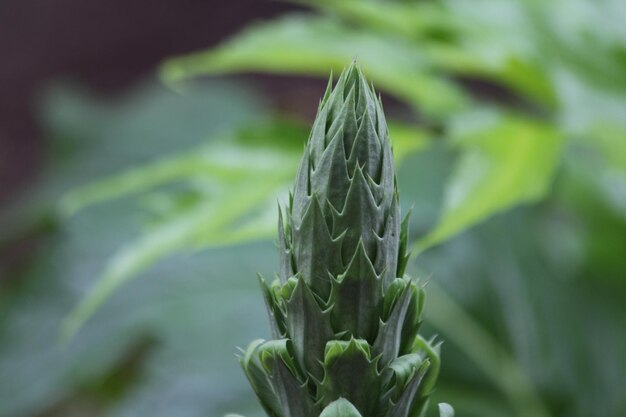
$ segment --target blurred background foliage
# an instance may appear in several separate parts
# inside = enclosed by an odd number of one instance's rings
[[[313,115],[279,108],[251,82],[228,76],[248,72],[326,78],[356,57],[383,97],[387,109],[404,211],[412,209],[413,260],[409,272],[427,284],[426,334],[438,334],[444,339],[442,377],[434,400],[453,404],[459,416],[493,417],[626,416],[626,34],[626,6],[621,0],[386,1],[380,0],[300,1],[301,10],[251,25],[212,49],[167,60],[160,68],[161,82],[147,81],[114,98],[99,96],[68,82],[49,85],[38,109],[50,146],[47,166],[38,183],[2,209],[0,241],[4,248],[35,235],[28,263],[0,265],[3,286],[0,290],[0,416],[219,416],[231,411],[253,417],[262,415],[232,353],[253,338],[270,336],[254,274],[272,276],[277,269],[277,254],[272,241],[276,232],[277,202],[285,200]]]

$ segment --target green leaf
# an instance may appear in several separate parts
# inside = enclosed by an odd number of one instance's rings
[[[385,37],[392,34],[411,42],[414,48],[421,51],[430,64],[440,70],[454,74],[496,81],[513,90],[518,94],[544,105],[551,106],[555,105],[555,94],[549,74],[545,70],[544,60],[537,58],[538,45],[534,44],[535,40],[526,20],[528,12],[520,2],[509,2],[501,7],[501,12],[513,16],[505,21],[495,12],[493,6],[487,3],[464,4],[460,2],[391,2],[348,0],[341,1],[323,0],[319,1],[305,0],[306,4],[340,16],[350,24],[355,23],[366,29],[378,29]],[[511,31],[516,36],[501,36],[503,30]],[[578,48],[584,52],[589,48]]]
[[[400,165],[407,156],[424,150],[430,146],[432,142],[432,138],[433,134],[427,130],[410,124],[393,121],[389,121],[388,126],[390,139],[392,143],[394,158],[396,165]]]
[[[429,321],[444,334],[447,340],[457,345],[482,373],[486,375],[503,393],[514,406],[519,415],[547,417],[552,415],[536,391],[526,372],[520,365],[493,336],[462,307],[435,283],[431,282],[429,286],[429,296],[431,300],[429,314]]]
[[[458,24],[453,14],[449,13],[442,2],[387,2],[383,5],[378,1],[344,0],[340,1],[324,0],[300,0],[301,3],[337,14],[350,21],[357,22],[368,28],[378,29],[384,32],[394,33],[412,39],[423,39],[435,36],[441,37],[453,35],[458,28]]]
[[[205,165],[225,174],[218,179],[226,182],[188,209],[175,212],[135,240],[122,247],[110,261],[91,292],[70,315],[64,323],[62,333],[66,339],[71,337],[80,327],[119,286],[156,262],[177,251],[239,243],[265,237],[273,233],[270,217],[275,215],[275,198],[286,186],[294,170],[297,160],[295,155],[267,150],[250,149],[233,145],[219,144],[207,149]],[[82,204],[91,203],[104,195],[109,198],[114,185],[119,181],[119,177],[93,186],[83,196]],[[142,185],[150,184],[150,174],[168,162],[145,168],[146,172],[141,172],[139,168],[130,174],[122,174],[121,179],[128,175],[146,180]],[[206,176],[205,182],[217,181],[211,176]],[[194,178],[199,182],[202,171]],[[183,166],[178,159],[173,165]]]
[[[301,144],[307,133],[303,125],[277,119],[276,121],[257,123],[252,127],[244,126],[236,131],[213,136],[210,144],[141,166],[78,187],[65,194],[59,202],[59,210],[66,216],[70,216],[83,209],[92,205],[141,193],[162,186],[182,181],[194,181],[199,179],[227,185],[246,181],[260,171],[289,171],[298,157]],[[407,136],[411,135],[410,131],[400,135],[401,147],[412,149]],[[407,131],[407,127],[400,127],[402,131]],[[422,135],[417,141],[424,140]]]
[[[367,71],[367,75],[382,89],[434,116],[446,114],[464,107],[468,101],[461,89],[434,71],[420,50],[406,40],[377,34],[343,25],[335,19],[296,15],[290,15],[274,21],[253,26],[229,41],[211,50],[169,60],[162,66],[161,73],[165,82],[174,83],[198,75],[231,73],[245,71],[260,71],[276,73],[292,73],[326,75],[332,69],[338,72],[349,62],[356,57]]]
[[[62,329],[63,339],[69,339],[82,325],[120,286],[157,262],[177,252],[241,243],[273,236],[275,232],[275,200],[286,190],[296,168],[300,150],[298,144],[306,134],[302,127],[279,122],[262,124],[254,129],[245,128],[210,145],[116,175],[81,187],[67,194],[60,202],[61,211],[68,215],[96,204],[149,191],[156,187],[182,181],[189,182],[199,189],[200,199],[189,207],[170,213],[136,239],[123,246],[110,260],[91,291],[71,313],[64,322]],[[398,146],[397,159],[427,146],[427,134],[423,131],[401,123],[395,123],[393,132],[397,132],[394,143]]]
[[[69,217],[86,207],[106,201],[119,198],[147,190],[168,183],[188,178],[193,175],[204,173],[208,175],[225,175],[225,172],[206,159],[208,149],[201,149],[196,151],[150,165],[132,169],[126,172],[76,188],[68,193],[60,200],[59,207],[62,215]]]
[[[447,186],[442,214],[436,227],[416,243],[415,250],[419,252],[439,243],[499,212],[521,203],[535,201],[541,198],[549,189],[556,168],[559,162],[562,143],[562,136],[554,127],[527,119],[511,116],[472,113],[458,120],[456,128],[451,134],[457,148],[463,151],[456,170]]]

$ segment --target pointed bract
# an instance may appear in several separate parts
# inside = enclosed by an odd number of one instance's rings
[[[286,282],[293,274],[292,256],[290,246],[286,240],[288,232],[286,232],[284,225],[282,211],[279,207],[279,214],[278,233],[279,245],[280,267],[280,274],[281,282]]]
[[[343,398],[340,398],[327,406],[322,412],[319,417],[362,417],[358,410],[347,400]]]
[[[295,262],[296,272],[303,276],[308,285],[318,294],[324,298],[328,297],[331,286],[329,272],[341,269],[341,252],[342,238],[333,239],[316,194],[313,194],[309,205],[300,225],[293,229],[293,253]]]
[[[312,376],[319,380],[323,379],[323,368],[319,360],[323,355],[327,342],[333,338],[334,333],[331,327],[330,310],[323,311],[303,279],[299,278],[290,298],[286,301],[288,334],[293,342],[296,358],[302,367]]]
[[[388,317],[381,320],[377,337],[373,344],[374,352],[381,355],[381,364],[384,366],[397,357],[400,351],[402,340],[402,330],[407,310],[412,298],[418,295],[412,291],[412,287],[410,281],[404,281],[405,285],[400,292],[396,293],[396,299],[392,302],[393,306]]]
[[[382,298],[381,281],[366,253],[363,243],[359,242],[353,257],[345,273],[333,280],[330,301],[334,306],[332,313],[333,326],[336,331],[346,331],[349,336],[372,341],[378,324],[378,315]]]
[[[368,342],[360,339],[352,339],[348,341],[332,341],[327,344],[324,362],[325,377],[319,388],[322,401],[327,404],[339,398],[349,398],[351,403],[356,407],[363,416],[374,416],[379,407],[380,381],[376,361],[371,359]]]

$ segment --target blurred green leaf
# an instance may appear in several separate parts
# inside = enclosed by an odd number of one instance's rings
[[[136,241],[132,241],[121,248],[108,263],[107,267],[88,296],[84,298],[63,324],[63,338],[68,341],[82,325],[119,286],[165,257],[182,250],[202,244],[204,247],[229,245],[266,237],[274,229],[264,216],[260,221],[255,221],[236,227],[232,225],[251,208],[258,208],[258,202],[275,196],[279,189],[284,186],[284,178],[277,177],[274,181],[266,176],[262,184],[254,183],[247,186],[233,187],[233,191],[238,193],[239,198],[212,204],[202,204],[188,211],[141,235]]]
[[[408,124],[391,120],[388,124],[389,133],[393,148],[394,157],[397,164],[401,165],[404,161],[406,157],[418,152],[422,151],[431,145],[433,133],[421,128]]]
[[[454,146],[462,152],[459,163],[447,187],[441,218],[435,228],[431,232],[416,243],[415,248],[418,252],[443,241],[497,212],[504,210],[520,203],[536,201],[545,195],[550,186],[554,172],[559,163],[562,144],[562,135],[550,126],[514,116],[472,112],[464,117],[459,118],[451,134]]]
[[[104,261],[120,248],[121,242],[133,242],[148,211],[135,199],[102,202],[61,221],[55,226],[27,236],[26,256],[22,270],[9,269],[0,296],[0,415],[21,417],[50,414],[108,415],[199,416],[203,414],[220,415],[232,409],[235,401],[250,417],[256,417],[253,400],[244,401],[243,377],[239,382],[237,361],[224,361],[235,345],[246,342],[250,333],[263,332],[264,320],[253,321],[263,312],[253,278],[257,269],[270,273],[272,248],[258,247],[247,255],[228,250],[206,253],[161,263],[150,271],[150,277],[116,293],[93,322],[65,347],[56,342],[61,323],[103,269]],[[1,217],[0,231],[6,225],[24,220],[27,228],[32,209],[51,218],[60,195],[80,184],[162,158],[175,150],[201,148],[200,144],[238,126],[251,124],[266,116],[259,98],[241,84],[211,81],[196,84],[186,95],[175,94],[153,83],[138,86],[121,96],[101,98],[79,88],[60,85],[44,96],[42,126],[50,144],[51,153],[30,198],[16,203],[15,217]],[[134,356],[132,347],[144,340],[151,341],[147,352]],[[166,405],[142,404],[144,392],[150,399],[170,397]],[[223,267],[222,262],[233,264],[236,260],[250,266],[248,273],[244,264],[231,274]],[[127,380],[131,367],[142,374],[140,380]],[[112,396],[108,392],[118,384],[126,387],[120,395]],[[219,362],[204,357],[207,351],[218,352]],[[252,322],[241,320],[242,311],[251,311]],[[211,318],[216,310],[229,326]],[[216,344],[212,334],[221,334],[224,344]],[[188,388],[197,373],[203,374]],[[193,191],[200,192],[204,185],[198,185]]]
[[[90,205],[146,191],[162,185],[195,178],[213,179],[213,182],[224,186],[252,180],[261,181],[256,174],[260,172],[291,172],[293,159],[298,157],[298,151],[256,149],[232,143],[225,143],[198,148],[190,152],[145,166],[136,168],[116,176],[77,188],[64,196],[60,203],[61,212],[68,216]],[[265,136],[268,142],[285,139],[277,136]],[[265,133],[277,134],[277,130],[273,128]],[[299,129],[300,138],[307,133],[303,129]],[[288,135],[286,139],[298,139]]]
[[[464,153],[459,160],[458,174],[446,201],[447,211],[440,226],[422,242],[423,248],[440,242],[474,223],[520,202],[538,200],[545,191],[559,156],[562,132],[571,133],[570,123],[580,124],[587,120],[590,127],[583,131],[598,139],[598,146],[619,148],[618,141],[605,139],[615,137],[606,118],[623,112],[619,106],[612,105],[606,94],[598,96],[601,87],[608,81],[612,86],[620,83],[624,43],[609,32],[585,35],[599,16],[586,17],[585,13],[591,12],[584,2],[574,1],[571,5],[573,20],[553,5],[542,7],[531,2],[508,0],[497,3],[479,1],[469,4],[452,0],[441,2],[322,1],[317,2],[299,1],[318,9],[331,17],[308,17],[290,16],[252,27],[216,49],[168,61],[163,67],[163,77],[171,82],[196,75],[251,70],[296,73],[323,73],[326,68],[342,66],[353,54],[357,54],[380,87],[431,116],[443,116],[444,125],[453,124],[470,101],[458,84],[445,81],[460,98],[455,106],[434,107],[447,110],[432,112],[432,98],[440,96],[426,83],[421,82],[414,74],[435,74],[439,71],[482,79],[507,87],[545,111],[556,111],[555,122],[538,122],[534,113],[514,122],[522,133],[509,132],[514,137],[532,136],[536,139],[506,139],[512,150],[478,150],[471,146],[459,147]],[[485,161],[490,165],[487,170],[500,176],[499,181],[489,180],[479,186],[491,201],[478,204],[468,201],[464,209],[458,208],[455,194],[467,186],[465,176],[476,182]],[[564,83],[564,74],[575,74],[577,88],[588,88],[587,97],[598,97],[590,112],[587,100],[572,95],[571,83]],[[611,22],[616,23],[625,10],[605,3],[600,10],[612,11]],[[587,60],[580,51],[596,50],[599,60]],[[532,164],[536,160],[539,165],[523,175],[518,169],[525,164]],[[513,155],[530,142],[530,155]],[[611,174],[611,183],[626,181]],[[514,187],[505,192],[505,182]],[[618,154],[610,151],[612,160]],[[606,196],[615,200],[615,194]]]
[[[274,228],[267,218],[267,206],[274,208],[277,195],[283,190],[295,171],[299,154],[288,150],[256,149],[235,144],[218,142],[199,151],[151,166],[136,169],[127,174],[89,186],[85,190],[76,192],[65,199],[65,206],[78,207],[159,185],[164,182],[183,179],[206,183],[201,189],[208,188],[210,192],[187,209],[172,213],[133,242],[126,244],[111,260],[88,297],[84,299],[64,323],[63,334],[65,339],[71,338],[89,316],[122,284],[159,260],[178,251],[204,246],[225,245],[256,239],[270,235]],[[276,137],[267,137],[266,141],[272,141]],[[269,129],[274,135],[277,129]]]
[[[498,82],[526,98],[548,107],[554,107],[555,95],[549,78],[535,50],[530,46],[534,40],[532,27],[527,24],[528,11],[517,2],[499,2],[497,7],[492,3],[473,2],[472,4],[453,1],[431,2],[402,2],[346,0],[338,1],[326,0],[318,1],[304,0],[305,4],[339,15],[350,23],[356,23],[365,28],[379,30],[382,36],[397,35],[400,42],[408,41],[415,51],[419,51],[428,65],[446,73]]]
[[[104,271],[89,294],[68,317],[63,324],[62,335],[65,340],[71,339],[84,323],[117,288],[157,262],[177,252],[246,242],[275,235],[277,211],[276,202],[291,183],[301,154],[300,139],[306,137],[306,130],[300,125],[288,122],[276,122],[257,126],[252,130],[246,128],[220,140],[215,138],[211,145],[112,177],[86,185],[67,194],[60,202],[61,210],[67,215],[94,204],[140,193],[145,193],[173,182],[185,181],[192,184],[198,195],[182,209],[176,209],[176,204],[165,204],[175,208],[136,239],[123,246],[109,261]],[[428,132],[397,122],[390,125],[396,159],[400,159],[427,146]]]
[[[161,71],[162,77],[168,84],[199,75],[227,73],[246,71],[261,71],[279,73],[315,74],[326,77],[331,69],[338,72],[353,59],[358,59],[366,70],[368,76],[380,88],[410,103],[421,110],[435,117],[463,108],[468,102],[462,90],[434,70],[425,56],[408,42],[399,38],[373,34],[369,31],[348,27],[333,19],[318,17],[290,15],[271,22],[252,26],[231,40],[212,50],[169,60],[163,66]]]
[[[444,333],[446,339],[460,347],[463,351],[476,365],[505,395],[514,407],[519,416],[549,417],[550,413],[534,388],[525,370],[521,369],[515,358],[511,357],[499,342],[495,339],[455,301],[439,287],[431,282],[428,295],[432,305],[429,311],[428,320],[438,329]]]
[[[448,377],[454,384],[479,386],[471,382],[484,361],[488,367],[501,363],[490,370],[496,378],[503,378],[494,387],[521,394],[530,386],[549,409],[550,415],[595,415],[620,416],[626,405],[619,387],[623,386],[625,362],[616,359],[626,346],[626,335],[619,331],[626,316],[624,300],[626,287],[623,280],[607,286],[599,275],[607,273],[618,274],[625,268],[625,257],[616,258],[600,272],[587,263],[591,260],[587,250],[572,252],[569,239],[585,239],[585,228],[602,212],[594,212],[587,216],[573,217],[570,209],[551,199],[540,205],[522,207],[495,217],[460,236],[422,254],[419,259],[425,275],[432,275],[448,294],[464,308],[461,312],[485,330],[483,335],[444,305],[448,301],[440,298],[436,287],[428,292],[434,298],[427,302],[426,318],[430,317],[451,344],[446,344]],[[533,406],[532,401],[509,401],[516,409],[523,410]],[[491,341],[502,353],[498,354],[485,347],[475,348]],[[604,231],[616,237],[623,234],[623,222],[621,227]],[[537,415],[510,411],[499,415]],[[508,356],[514,367],[503,364]],[[460,405],[452,401],[458,411]],[[477,358],[467,361],[477,353]],[[596,388],[589,390],[590,383]]]
[[[336,1],[328,0],[296,0],[295,3],[302,3],[340,16],[363,25],[367,28],[384,32],[396,33],[410,39],[420,39],[439,38],[445,39],[455,36],[460,28],[460,23],[453,14],[449,13],[443,2],[390,2],[349,0]]]

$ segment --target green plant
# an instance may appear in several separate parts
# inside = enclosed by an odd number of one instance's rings
[[[392,152],[387,126],[380,101],[357,65],[353,62],[342,74],[333,90],[331,79],[321,103],[298,170],[294,190],[284,214],[279,219],[280,274],[270,286],[260,278],[266,304],[271,318],[274,340],[253,342],[241,358],[244,371],[267,414],[272,417],[363,416],[407,417],[423,415],[439,372],[439,343],[427,341],[418,334],[425,293],[410,277],[404,275],[407,260],[408,220],[401,221]]]
[[[404,200],[419,194],[411,224],[421,275],[435,274],[430,286],[426,323],[446,338],[446,361],[468,366],[449,366],[434,395],[454,402],[458,413],[469,416],[622,416],[626,407],[621,389],[624,370],[614,358],[626,350],[623,331],[624,300],[624,156],[624,43],[621,29],[626,10],[619,1],[589,3],[585,0],[474,2],[444,1],[323,0],[309,3],[318,12],[288,15],[254,25],[212,50],[167,62],[163,72],[170,82],[200,74],[227,74],[254,71],[325,76],[332,67],[338,69],[356,55],[380,90],[405,103],[413,112],[387,112]],[[79,158],[89,168],[105,154],[126,157],[129,149],[103,152],[91,145],[97,139],[108,147],[117,140],[147,150],[146,138],[160,138],[169,146],[167,154],[144,156],[131,166],[105,161],[108,169],[66,195],[60,207],[72,217],[60,223],[95,246],[91,226],[107,219],[123,232],[111,246],[100,245],[100,256],[90,269],[73,268],[76,259],[84,259],[82,241],[60,262],[65,269],[39,268],[40,279],[79,282],[71,296],[47,291],[28,304],[66,315],[72,302],[81,302],[65,323],[70,335],[89,317],[93,319],[77,338],[101,347],[100,336],[113,346],[120,336],[100,326],[114,314],[119,326],[131,326],[133,311],[118,307],[126,292],[153,292],[164,264],[177,261],[176,291],[184,291],[187,281],[202,282],[211,298],[197,301],[199,315],[186,300],[187,317],[164,311],[160,317],[158,339],[182,344],[178,328],[200,316],[238,317],[239,331],[231,327],[216,340],[217,322],[204,343],[195,343],[195,354],[151,357],[153,367],[177,366],[180,356],[196,358],[195,372],[203,363],[202,380],[214,383],[196,402],[184,401],[217,416],[235,406],[254,417],[259,410],[244,408],[240,385],[223,381],[229,373],[205,357],[206,350],[228,352],[232,345],[244,343],[252,330],[262,326],[256,314],[229,311],[232,300],[254,299],[254,283],[232,275],[229,262],[216,262],[228,253],[239,262],[263,270],[259,248],[247,241],[271,238],[276,196],[285,190],[296,168],[305,132],[299,124],[290,127],[267,119],[266,104],[253,109],[254,119],[238,119],[225,131],[213,129],[230,113],[238,114],[251,103],[250,97],[234,102],[220,98],[218,107],[203,107],[215,94],[215,83],[194,112],[182,107],[191,94],[181,95],[158,117],[146,119],[146,108],[161,102],[152,98],[125,105],[88,101],[69,111],[56,99],[46,110],[66,122],[53,136],[88,139],[91,159]],[[71,354],[64,362],[51,356],[48,375],[57,375],[44,392],[13,383],[0,402],[8,415],[19,415],[7,406],[17,401],[32,407],[60,386],[76,386],[74,371],[87,355]],[[42,345],[38,335],[54,336],[28,324],[20,335],[10,335],[21,344],[3,342],[6,363],[35,365],[35,361],[13,359],[28,352],[25,346]],[[156,397],[172,397],[183,372],[169,369],[141,385]],[[189,252],[212,259],[199,278],[177,255]],[[145,213],[148,221],[123,223],[110,209],[122,203],[131,206],[122,213]],[[181,147],[180,138],[207,138],[196,148]],[[23,311],[15,311],[5,327],[23,322]],[[202,125],[189,128],[188,114],[201,115]],[[166,297],[143,302],[163,311]],[[86,178],[83,170],[68,175],[74,185]],[[126,415],[155,414],[156,409],[126,411]],[[196,94],[199,84],[176,84]],[[177,111],[182,125],[171,123]],[[92,287],[83,280],[97,276]],[[135,276],[141,281],[122,287]],[[93,290],[81,299],[87,284]]]

